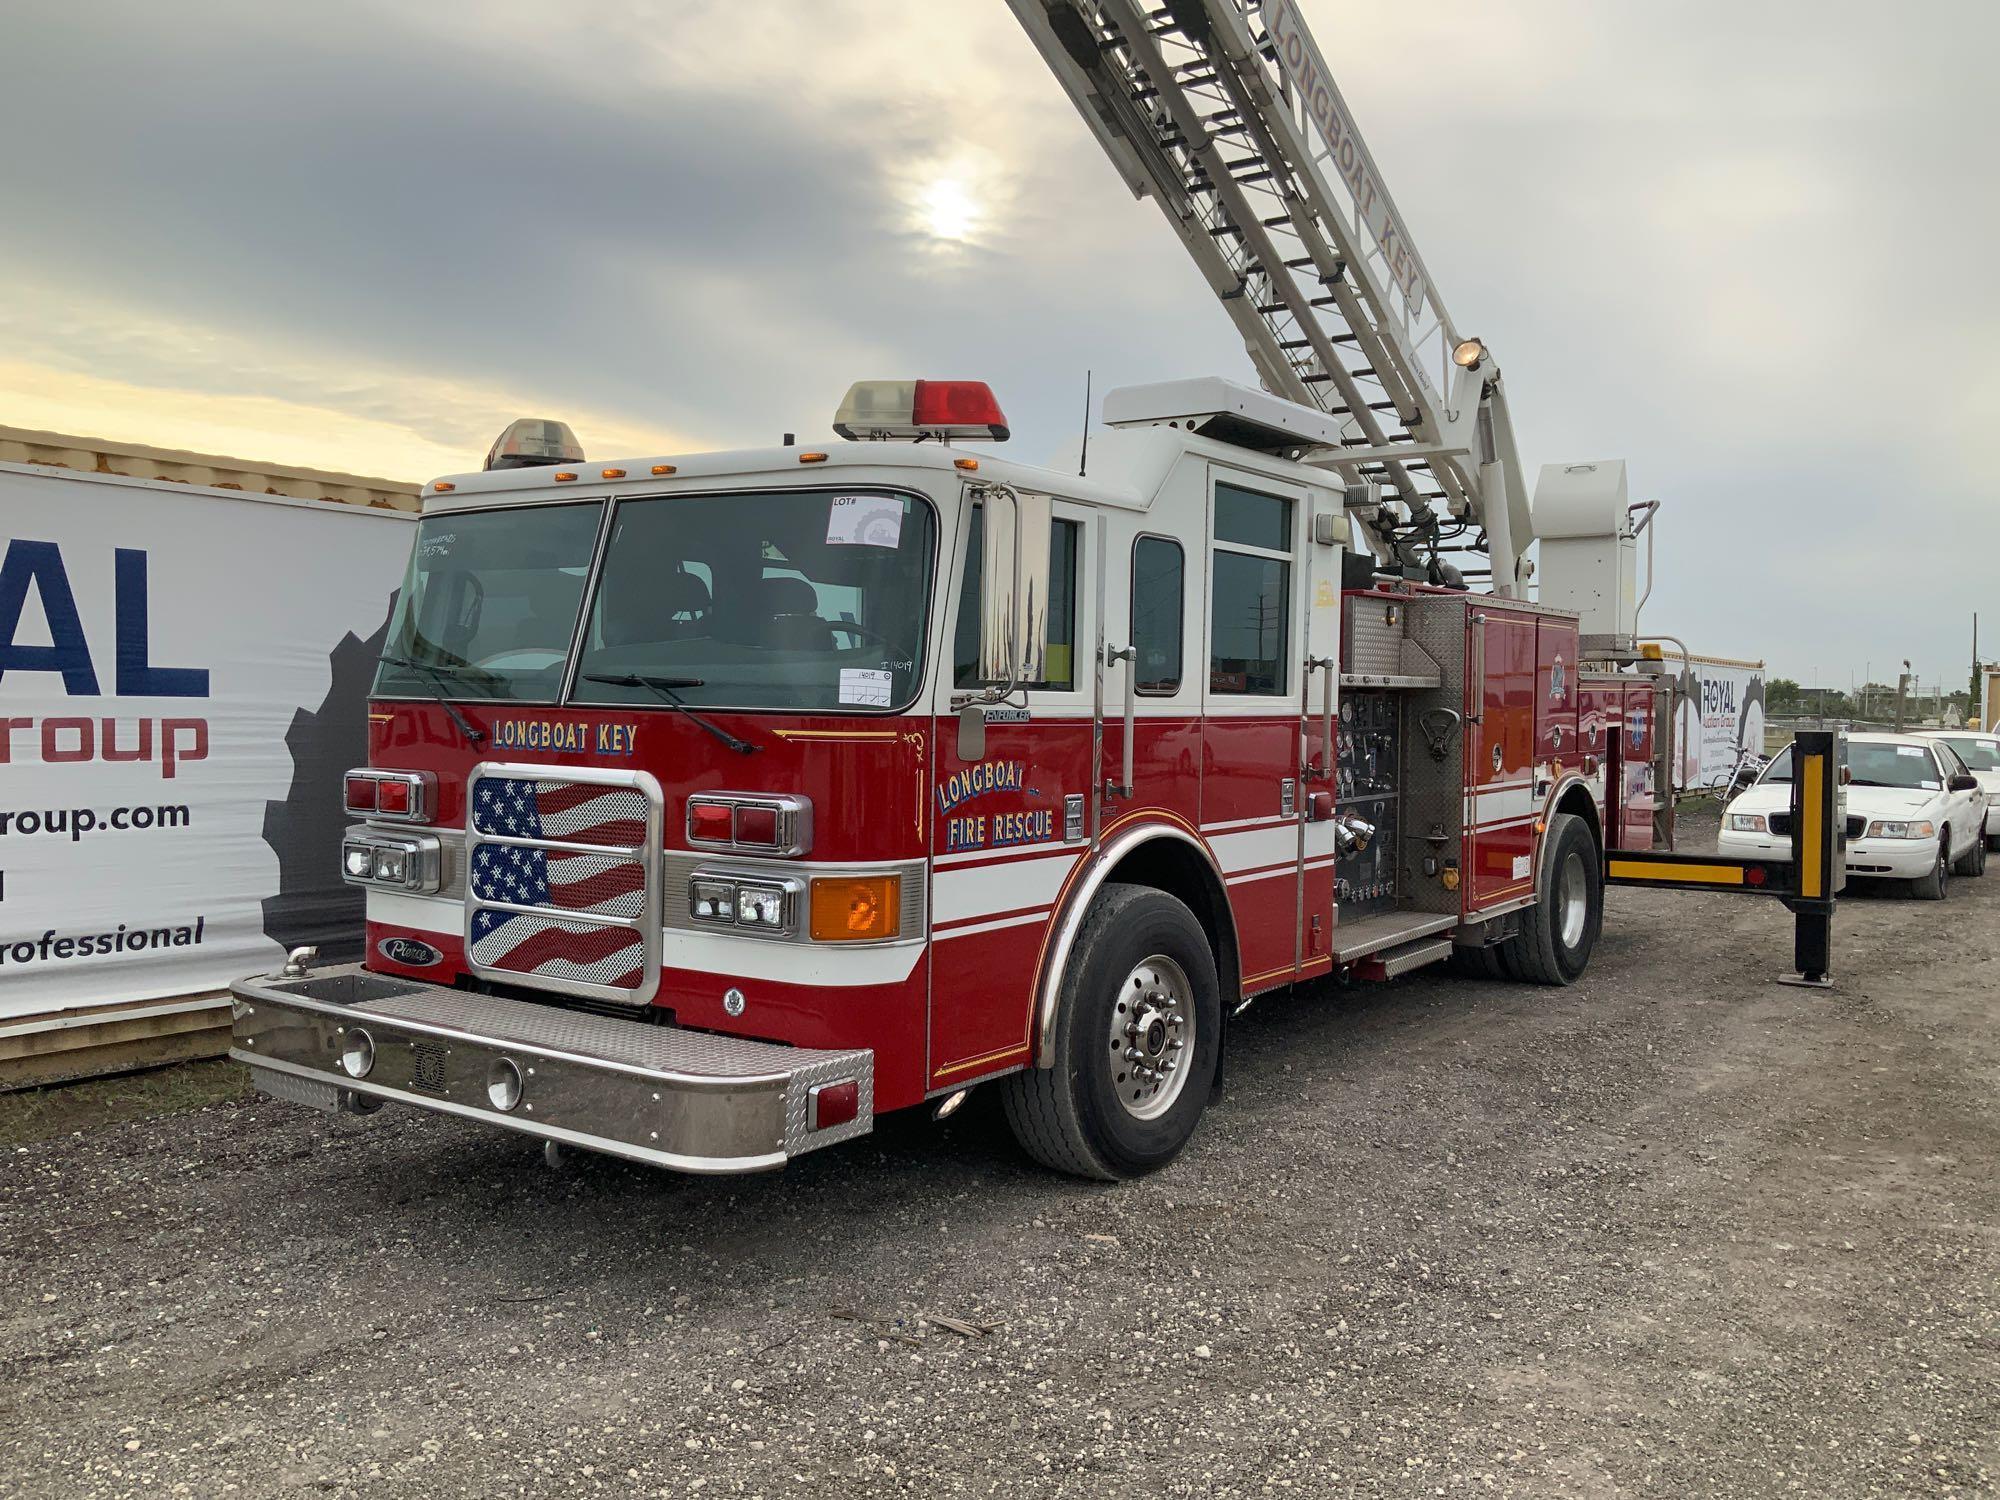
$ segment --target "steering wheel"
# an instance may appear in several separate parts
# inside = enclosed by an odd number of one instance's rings
[[[900,644],[881,632],[851,621],[837,620],[826,622],[832,630],[849,634],[859,639],[871,640],[883,646],[893,653],[897,659],[905,659],[907,655]]]
[[[542,671],[566,661],[567,652],[537,648],[518,648],[493,654],[470,664],[476,669],[490,671]]]

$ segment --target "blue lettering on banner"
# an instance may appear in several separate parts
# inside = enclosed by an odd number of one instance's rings
[[[69,696],[99,696],[101,689],[60,548],[56,543],[13,539],[0,563],[0,679],[9,671],[51,672],[60,675]],[[114,654],[116,695],[127,697],[208,697],[210,673],[204,668],[155,667],[150,658],[147,552],[119,547],[114,553]],[[21,644],[17,639],[31,584],[37,592],[52,644],[46,646]]]

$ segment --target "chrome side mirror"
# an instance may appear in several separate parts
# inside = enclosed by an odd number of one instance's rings
[[[975,701],[963,705],[958,712],[957,754],[960,761],[968,763],[984,760],[986,752],[986,724],[983,705]]]
[[[1001,685],[991,696],[1004,696],[1020,683],[1040,680],[1046,676],[1052,499],[1049,495],[1021,494],[1005,485],[987,485],[975,490],[982,516],[979,668],[981,679]]]

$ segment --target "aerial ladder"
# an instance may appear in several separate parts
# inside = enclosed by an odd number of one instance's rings
[[[1530,505],[1499,369],[1486,345],[1454,325],[1294,0],[1007,0],[1135,197],[1153,197],[1234,322],[1265,388],[1337,418],[1338,441],[1303,456],[1341,475],[1351,514],[1378,561],[1447,582],[1478,571],[1451,567],[1441,553],[1484,553],[1494,594],[1518,597],[1527,581],[1521,554],[1534,538]]]

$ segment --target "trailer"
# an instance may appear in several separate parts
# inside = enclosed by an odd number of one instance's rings
[[[838,407],[834,445],[587,461],[559,422],[515,423],[481,470],[432,483],[370,709],[370,760],[347,777],[344,876],[367,892],[366,959],[317,968],[310,953],[236,986],[235,1054],[268,1092],[328,1109],[406,1104],[686,1172],[757,1171],[866,1132],[878,1114],[927,1106],[942,1115],[990,1083],[1025,1150],[1053,1169],[1108,1180],[1149,1172],[1180,1152],[1222,1079],[1230,1018],[1261,994],[1333,976],[1380,981],[1440,963],[1555,986],[1584,973],[1600,930],[1608,858],[1652,847],[1662,680],[1637,672],[1628,572],[1636,525],[1621,462],[1551,466],[1537,482],[1564,519],[1564,590],[1608,597],[1594,614],[1527,598],[1534,519],[1493,351],[1453,325],[1292,1],[1187,0],[1157,13],[1117,0],[1009,0],[1129,187],[1156,198],[1242,333],[1265,390],[1207,377],[1112,390],[1085,460],[1046,467],[993,456],[1010,424],[989,386],[973,380],[857,381]]]

